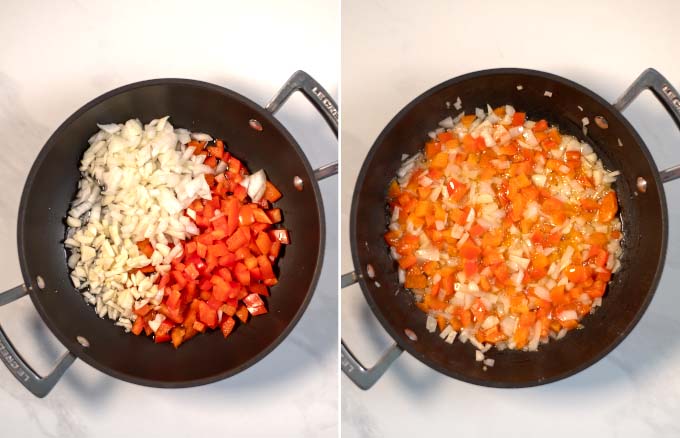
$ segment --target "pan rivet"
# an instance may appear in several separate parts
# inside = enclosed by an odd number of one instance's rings
[[[254,119],[250,119],[249,122],[249,126],[253,129],[257,131],[262,131],[263,129],[262,125],[261,124],[258,120]]]
[[[409,339],[413,341],[417,341],[418,339],[418,338],[414,331],[408,328],[404,330],[404,332]]]
[[[602,116],[596,116],[594,119],[597,126],[601,128],[602,129],[607,129],[608,127],[608,123],[606,119]]]
[[[43,278],[39,275],[36,278],[36,282],[39,289],[41,289],[41,290],[45,288],[45,282]]]
[[[304,187],[304,183],[302,179],[298,176],[295,176],[294,179],[293,183],[295,188],[299,191],[302,191]]]
[[[647,188],[647,181],[642,177],[638,177],[637,180],[637,188],[639,192],[644,193],[646,192]]]
[[[81,336],[77,336],[76,339],[79,344],[86,348],[90,346],[90,345],[89,341],[86,338]]]

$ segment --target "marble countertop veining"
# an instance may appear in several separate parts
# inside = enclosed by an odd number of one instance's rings
[[[630,2],[626,1],[514,2],[344,0],[342,14],[342,84],[341,273],[353,270],[349,247],[349,211],[354,184],[365,155],[384,126],[406,104],[427,89],[447,79],[483,68],[522,67],[549,71],[581,83],[612,103],[646,67],[654,67],[680,87],[680,62],[675,55],[680,42],[676,19],[680,14],[680,4],[670,1]],[[555,437],[680,437],[677,415],[680,410],[680,326],[678,284],[680,280],[680,181],[665,184],[669,213],[669,243],[665,269],[655,297],[640,323],[618,348],[595,365],[568,379],[535,388],[506,390],[473,386],[438,373],[404,353],[370,391],[359,390],[344,374],[341,379],[342,436],[348,438],[450,435],[454,436]],[[624,113],[649,146],[660,169],[680,163],[679,130],[650,93],[645,93]],[[370,310],[357,285],[342,291],[342,336],[362,361],[371,365],[391,341]],[[656,232],[652,228],[643,230],[643,234]]]
[[[337,98],[339,62],[339,13],[336,1],[310,2],[300,9],[278,1],[148,2],[144,1],[98,2],[80,1],[49,2],[5,1],[0,19],[0,135],[3,151],[0,169],[0,267],[4,291],[22,282],[16,248],[16,219],[22,187],[33,160],[51,133],[76,109],[102,93],[131,82],[160,77],[183,77],[207,81],[231,88],[264,106],[289,76],[299,68],[308,71]],[[116,380],[77,360],[46,399],[36,399],[18,383],[5,367],[0,365],[0,428],[3,436],[40,437],[105,437],[131,433],[140,436],[201,436],[223,432],[231,436],[335,437],[338,431],[337,366],[337,176],[321,182],[328,231],[324,265],[318,287],[307,311],[287,339],[267,357],[249,369],[227,380],[201,387],[173,390],[142,387]],[[16,347],[40,373],[48,371],[64,350],[39,317],[28,297],[0,308],[0,322]],[[314,168],[337,158],[337,143],[320,116],[302,96],[295,95],[277,115],[301,145]]]

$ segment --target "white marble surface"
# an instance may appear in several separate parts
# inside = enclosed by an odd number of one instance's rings
[[[512,2],[344,0],[342,15],[342,95],[341,272],[352,270],[347,234],[349,209],[355,180],[364,156],[381,130],[405,104],[433,85],[464,73],[492,67],[525,67],[549,71],[577,81],[612,102],[644,68],[655,67],[680,87],[680,63],[676,55],[680,40],[676,20],[680,13],[680,3],[669,1],[630,2],[626,1]],[[680,326],[678,284],[680,280],[680,181],[666,184],[670,222],[670,241],[665,271],[652,304],[635,330],[614,352],[588,370],[560,382],[532,389],[506,390],[478,387],[445,377],[404,353],[373,388],[365,392],[356,388],[346,376],[341,376],[342,437],[454,436],[557,437],[680,437],[677,415],[680,410]],[[369,309],[357,285],[342,291],[342,336],[362,360],[372,365],[390,340]],[[648,92],[625,113],[647,143],[661,169],[680,162],[679,131]]]
[[[208,81],[234,89],[263,105],[296,69],[307,70],[337,98],[339,62],[339,13],[336,1],[296,2],[262,1],[169,2],[95,2],[74,0],[61,2],[3,1],[0,17],[0,133],[4,158],[0,162],[0,290],[21,283],[15,240],[17,210],[24,181],[35,156],[54,129],[81,105],[106,91],[130,82],[159,77],[184,77]],[[325,261],[319,286],[306,313],[288,338],[266,358],[239,375],[215,384],[190,389],[166,390],[141,387],[113,379],[77,360],[47,398],[36,399],[17,383],[4,366],[0,366],[0,435],[22,437],[110,437],[131,434],[138,436],[279,436],[302,437],[336,436],[338,428],[337,371],[337,176],[322,182],[328,232]],[[27,297],[0,309],[0,321],[22,353],[41,371],[47,371],[64,349],[43,324]],[[336,141],[323,121],[302,96],[295,96],[277,116],[301,144],[314,167],[338,158]]]

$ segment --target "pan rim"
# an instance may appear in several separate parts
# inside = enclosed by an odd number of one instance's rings
[[[520,68],[494,68],[471,72],[449,79],[434,86],[421,93],[400,110],[381,131],[365,157],[354,187],[350,213],[350,244],[354,271],[360,273],[358,282],[370,309],[393,340],[404,350],[430,368],[443,374],[461,381],[481,386],[499,388],[520,388],[538,386],[558,381],[579,373],[600,361],[619,345],[634,329],[646,311],[655,293],[662,275],[667,251],[668,229],[667,207],[664,187],[659,175],[659,171],[648,148],[635,129],[621,112],[596,93],[577,83],[557,75],[537,70]],[[628,131],[635,140],[637,145],[650,164],[654,181],[657,187],[661,211],[661,248],[660,255],[650,287],[644,300],[627,326],[621,333],[589,360],[584,362],[578,366],[548,378],[540,378],[530,381],[516,382],[480,379],[447,369],[415,351],[412,344],[405,340],[403,333],[391,326],[373,298],[364,279],[367,274],[359,261],[357,234],[358,201],[368,170],[368,163],[372,161],[379,146],[397,123],[419,103],[424,99],[444,89],[465,81],[482,77],[500,75],[522,75],[550,80],[572,88],[588,97],[609,110]]]
[[[309,160],[295,139],[280,121],[264,108],[243,95],[225,87],[199,80],[179,78],[157,78],[130,83],[111,90],[91,100],[82,106],[58,126],[42,147],[34,161],[24,184],[17,217],[17,246],[22,277],[34,306],[49,329],[66,348],[72,354],[97,370],[123,381],[144,386],[163,388],[181,388],[199,386],[219,381],[237,374],[249,368],[271,353],[293,330],[306,310],[316,289],[323,264],[326,235],[324,206],[319,187]],[[75,120],[94,107],[115,96],[135,89],[160,85],[175,85],[202,88],[238,101],[251,109],[274,126],[288,142],[301,160],[312,189],[317,206],[319,227],[319,247],[311,280],[306,296],[297,311],[284,330],[267,346],[251,358],[240,365],[225,371],[199,378],[170,381],[144,378],[116,370],[103,365],[91,356],[75,339],[71,339],[64,335],[48,315],[37,296],[35,280],[29,277],[26,258],[26,250],[23,239],[25,231],[24,226],[28,194],[38,174],[38,170],[64,130]]]

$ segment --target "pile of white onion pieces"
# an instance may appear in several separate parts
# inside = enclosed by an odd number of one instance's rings
[[[446,210],[470,203],[478,206],[477,210],[471,209],[464,226],[439,221],[435,223],[437,229],[451,228],[451,234],[458,242],[458,248],[470,237],[468,231],[476,222],[487,229],[493,229],[501,225],[505,212],[498,204],[492,185],[502,182],[498,176],[488,181],[478,181],[478,168],[465,162],[457,166],[453,159],[459,148],[449,150],[449,164],[444,170],[444,177],[435,181],[424,175],[418,179],[419,186],[432,187],[430,202],[440,201]],[[540,146],[531,129],[535,123],[529,120],[521,127],[510,127],[515,108],[507,104],[503,119],[495,114],[489,105],[487,111],[477,108],[475,112],[477,117],[469,127],[460,122],[465,113],[442,120],[437,129],[428,134],[432,138],[445,131],[451,131],[460,141],[468,133],[475,138],[482,137],[487,147],[492,149],[505,145],[515,138],[520,147],[539,150]],[[567,165],[552,174],[554,183],[548,186],[552,196],[564,202],[577,203],[585,197],[598,197],[612,185],[619,173],[606,171],[591,146],[571,136],[563,135],[559,146],[549,152],[551,157],[560,160],[567,151],[580,151],[583,171],[593,180],[595,188],[587,188],[564,175],[570,171]],[[505,309],[509,309],[509,298],[494,286],[490,294],[482,291],[478,287],[480,277],[478,273],[472,278],[467,278],[463,272],[458,272],[455,286],[455,294],[450,300],[450,306],[444,312],[431,312],[426,321],[427,330],[436,331],[436,316],[451,317],[453,306],[462,306],[468,310],[476,298],[480,297],[488,310],[503,315]],[[529,264],[533,246],[529,235],[522,235],[520,230],[513,226],[510,231],[516,238],[515,242],[503,250],[512,279],[519,288]],[[591,246],[584,244],[577,248],[568,247],[561,259],[550,266],[547,277],[537,284],[530,284],[543,299],[550,299],[549,290],[556,285],[564,285],[568,291],[575,285],[569,283],[564,271],[568,267],[575,250],[581,251],[584,258]],[[420,236],[420,247],[415,253],[419,262],[436,261],[456,266],[459,261],[433,246],[424,232],[408,222],[404,231]],[[493,360],[483,358],[492,345],[478,343],[473,334],[475,329],[464,329],[459,333],[448,326],[439,336],[449,344],[457,338],[462,342],[470,341],[478,349],[476,359],[488,366],[493,366]],[[587,223],[581,218],[571,218],[553,230],[567,233],[573,228],[587,235],[593,232],[606,232],[610,229],[621,230],[621,223],[617,217],[608,224]],[[407,186],[415,169],[425,169],[425,157],[420,153],[413,156],[402,156],[402,164],[397,173],[397,181],[402,189]],[[460,203],[451,202],[447,190],[446,181],[453,177],[469,186],[469,192]],[[501,320],[492,315],[478,325],[492,326],[499,323],[502,331],[510,337],[514,332],[518,323],[511,315]],[[617,273],[621,266],[619,260],[622,251],[618,240],[613,240],[606,248],[610,255],[605,268]],[[545,187],[551,171],[544,167],[545,163],[536,163],[531,180],[537,187]],[[540,321],[530,331],[530,341],[525,349],[536,350],[540,342],[548,342],[548,337],[540,339]],[[540,214],[538,204],[530,202],[523,215],[529,219]],[[389,229],[400,230],[402,225],[398,223],[399,206],[393,210]],[[592,299],[585,293],[581,299],[592,305],[593,310],[601,305],[601,298]],[[492,164],[501,170],[509,168],[509,163],[492,159]],[[508,344],[498,343],[498,349],[514,348],[512,339]],[[413,290],[418,301],[428,290]],[[404,283],[406,273],[399,268],[399,282]],[[559,339],[566,334],[564,330],[551,336]],[[390,252],[396,261],[399,255],[393,247]],[[481,273],[491,277],[489,267]],[[545,248],[544,252],[549,255],[553,248]],[[436,274],[433,282],[441,281]],[[573,319],[578,318],[574,311]]]
[[[98,125],[101,130],[89,140],[90,146],[81,159],[79,189],[67,219],[68,230],[65,245],[71,252],[68,262],[74,287],[81,289],[87,302],[95,306],[97,314],[101,317],[107,316],[129,331],[135,318],[134,310],[149,302],[156,305],[162,301],[163,294],[154,283],[158,274],[146,276],[140,272],[129,276],[128,271],[151,264],[159,274],[170,271],[170,262],[182,253],[181,241],[198,233],[197,226],[182,213],[196,198],[211,199],[211,192],[203,174],[213,173],[213,169],[203,164],[205,155],[193,155],[194,148],[185,146],[192,138],[199,141],[212,141],[210,136],[172,127],[165,117],[153,121],[143,127],[139,120],[129,120],[124,124]],[[135,243],[149,238],[154,251],[150,259],[140,252]]]

